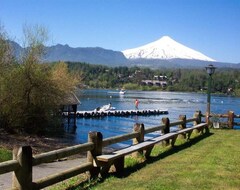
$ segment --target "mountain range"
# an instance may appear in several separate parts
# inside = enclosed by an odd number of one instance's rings
[[[67,45],[63,45],[59,44],[51,46],[46,47],[46,52],[43,58],[43,61],[48,62],[61,61],[80,62],[84,62],[92,64],[99,64],[111,66],[135,66],[155,68],[202,68],[210,64],[212,64],[217,67],[240,68],[240,64],[226,63],[218,62],[211,58],[197,51],[187,47],[175,41],[168,36],[164,36],[158,40],[142,46],[135,48],[122,51],[115,51],[106,49],[99,47],[80,47],[74,48]],[[11,41],[11,45],[12,45],[15,56],[19,59],[24,50],[25,49],[15,42]]]
[[[112,66],[116,66],[120,65],[128,63],[127,62],[127,60],[123,53],[118,51],[108,50],[103,48],[97,47],[93,47],[81,48],[83,47],[74,48],[67,45],[64,45],[58,44],[53,46],[45,47],[45,52],[43,57],[43,61],[46,62],[64,61],[77,62],[84,62],[94,64],[100,64]],[[20,58],[24,51],[24,47],[23,49],[18,43],[11,41],[10,43],[12,47],[15,57]]]

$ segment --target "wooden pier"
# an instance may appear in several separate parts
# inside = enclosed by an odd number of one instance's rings
[[[102,111],[78,111],[76,112],[76,116],[80,118],[85,117],[89,118],[92,117],[97,117],[114,116],[125,116],[142,115],[157,115],[168,114],[168,112],[167,110],[151,109],[143,109],[141,110],[120,110]]]

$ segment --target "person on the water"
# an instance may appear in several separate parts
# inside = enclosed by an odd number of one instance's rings
[[[139,103],[138,99],[136,99],[135,102],[135,108],[138,109]]]

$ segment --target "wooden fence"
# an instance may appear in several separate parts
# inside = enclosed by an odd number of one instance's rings
[[[191,123],[194,125],[201,123],[201,112],[196,112],[193,118],[187,119],[185,115],[179,115],[179,121],[173,122],[171,123],[168,118],[163,118],[161,125],[141,130],[137,130],[136,126],[132,133],[117,136],[103,139],[100,132],[89,132],[88,142],[83,144],[73,146],[36,155],[32,155],[32,150],[30,146],[25,146],[18,149],[13,149],[13,160],[8,161],[0,163],[0,175],[6,173],[13,172],[12,189],[30,190],[34,189],[41,189],[49,186],[82,173],[89,172],[91,177],[95,176],[99,174],[99,165],[96,165],[96,157],[102,154],[102,148],[110,145],[129,140],[133,139],[134,144],[139,143],[139,139],[144,139],[144,135],[154,132],[159,132],[159,136],[163,136],[163,137],[171,132],[170,128],[174,126],[178,126],[179,130],[187,131],[186,124]],[[74,155],[83,153],[87,152],[87,162],[78,166],[62,172],[33,181],[32,176],[32,170],[34,166],[49,162]],[[99,139],[102,139],[100,142]]]
[[[202,114],[203,115],[201,116],[206,118],[206,122],[209,123],[214,123],[214,122],[219,124],[220,126],[225,127],[232,129],[233,129],[234,126],[240,126],[240,122],[236,122],[235,118],[236,119],[239,119],[240,117],[240,115],[235,114],[234,111],[228,111],[228,113],[224,114],[210,114],[210,118],[207,118],[207,116]],[[226,119],[226,121],[224,122],[220,120],[222,119]]]

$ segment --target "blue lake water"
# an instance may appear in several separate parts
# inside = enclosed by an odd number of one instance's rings
[[[155,109],[168,110],[169,114],[165,115],[139,116],[118,117],[114,116],[110,116],[99,118],[78,118],[76,122],[76,129],[69,126],[64,128],[71,134],[70,140],[76,143],[83,143],[87,142],[88,134],[89,131],[97,131],[102,132],[104,138],[118,135],[131,132],[135,123],[144,123],[145,128],[160,125],[162,117],[169,117],[171,122],[178,120],[179,115],[186,115],[187,118],[192,118],[195,111],[200,110],[205,114],[207,102],[207,94],[192,93],[172,92],[142,91],[129,91],[124,95],[119,95],[118,91],[110,90],[83,90],[78,92],[78,97],[82,104],[77,107],[79,111],[93,110],[97,107],[111,103],[113,107],[119,110],[131,110],[135,109],[134,103],[137,98],[139,101],[139,109]],[[211,100],[211,113],[226,113],[230,110],[234,111],[237,115],[240,105],[240,98],[227,96],[212,95]]]

